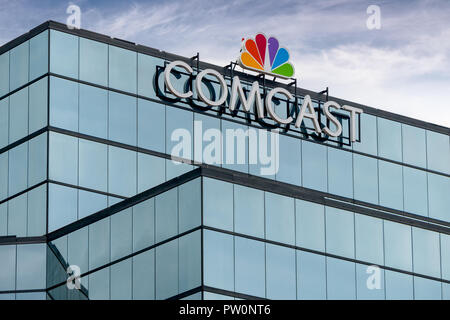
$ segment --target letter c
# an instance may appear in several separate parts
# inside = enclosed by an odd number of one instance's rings
[[[293,119],[290,115],[287,119],[282,119],[277,115],[273,109],[272,104],[272,99],[275,94],[278,93],[285,95],[289,100],[293,99],[292,95],[289,91],[285,89],[280,87],[276,87],[269,92],[266,97],[266,108],[269,114],[273,120],[280,124],[287,124],[292,123]]]
[[[191,67],[186,63],[182,61],[178,60],[179,61],[174,61],[167,65],[164,72],[164,76],[165,84],[171,93],[176,96],[180,98],[188,98],[192,96],[193,95],[192,91],[189,91],[185,93],[181,93],[174,88],[170,80],[170,76],[172,69],[176,67],[180,67],[187,71],[187,72],[192,73],[193,71]]]

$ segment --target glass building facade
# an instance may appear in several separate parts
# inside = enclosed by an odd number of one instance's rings
[[[281,117],[297,114],[305,95],[310,95],[322,126],[327,124],[321,110],[326,96],[263,79],[228,68],[215,66],[84,30],[68,30],[65,25],[50,20],[0,48],[0,266],[0,299],[393,299],[450,299],[450,129],[334,98],[339,103],[352,105],[365,110],[356,120],[357,141],[349,141],[349,117],[341,111],[334,112],[343,126],[343,136],[336,138],[314,133],[312,122],[305,121],[300,128],[280,126],[268,118],[257,120],[253,114],[239,108],[231,113],[228,99],[223,106],[208,106],[199,99],[191,77],[177,69],[170,76],[179,91],[193,90],[193,98],[179,100],[168,91],[164,82],[164,67],[173,60],[183,60],[190,64],[196,73],[206,68],[215,69],[223,75],[229,88],[233,75],[239,75],[247,94],[254,80],[260,81],[263,96],[268,88],[283,86],[296,95],[295,103],[276,96],[275,111]],[[267,163],[250,161],[254,144],[249,133],[230,151],[221,140],[212,160],[203,159],[205,129],[216,129],[225,136],[227,130],[256,130],[258,142],[269,139],[269,150],[277,150],[276,173],[263,175],[261,170]],[[181,157],[173,160],[171,154],[180,141],[174,133],[181,129],[191,138]],[[78,266],[81,276],[81,289],[68,289],[68,266]],[[206,77],[202,85],[212,100],[222,95],[217,79]],[[239,144],[245,150],[239,162]]]

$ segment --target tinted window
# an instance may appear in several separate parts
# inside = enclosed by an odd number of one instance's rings
[[[326,207],[326,252],[346,257],[353,258],[355,253],[354,235],[354,213],[339,209],[328,207]]]
[[[66,76],[77,79],[78,77],[78,45],[79,41],[78,37],[65,33],[56,31],[54,30],[50,30],[50,70],[51,72]]]
[[[80,38],[80,80],[86,81],[105,86],[107,86],[108,76],[108,47],[106,44],[98,42],[83,38]]]
[[[113,88],[129,92],[136,93],[137,71],[137,56],[136,52],[134,52],[113,46],[109,46],[109,86]]]
[[[295,208],[294,199],[284,196],[268,192],[265,193],[266,225],[266,238],[270,240],[291,244],[295,244]]]

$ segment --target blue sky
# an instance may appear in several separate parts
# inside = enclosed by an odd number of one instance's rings
[[[289,49],[300,87],[319,91],[329,86],[331,95],[412,117],[450,127],[450,4],[449,0],[348,1],[338,0],[295,1],[283,0],[272,1],[234,0],[151,1],[87,0],[76,1],[24,0],[11,1],[0,0],[0,44],[5,43],[48,19],[65,22],[67,18],[66,9],[70,3],[80,6],[82,13],[80,27],[189,57],[199,51],[202,60],[221,65],[226,65],[237,57],[243,37],[252,37],[258,32],[276,36],[282,45]],[[370,30],[366,27],[367,7],[374,4],[381,8],[381,30]]]

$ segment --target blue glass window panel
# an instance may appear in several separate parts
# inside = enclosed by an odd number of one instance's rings
[[[447,196],[450,194],[450,178],[436,174],[428,173],[428,191],[429,215],[430,217],[445,221],[450,221],[450,197]]]
[[[137,153],[138,161],[138,173],[137,177],[138,181],[138,193],[147,190],[156,186],[166,181],[165,178],[165,166],[166,160],[163,158],[150,155],[142,153]]]
[[[378,156],[389,159],[402,162],[402,136],[401,123],[385,119],[378,117]]]
[[[265,192],[265,209],[266,239],[294,245],[295,243],[295,208],[294,199],[284,196],[268,192]]]
[[[78,132],[78,100],[79,92],[78,83],[54,77],[50,77],[50,125],[73,131]]]
[[[164,61],[158,58],[138,53],[138,94],[144,96],[152,98],[157,98],[155,89],[156,87],[155,79],[156,71],[156,66],[164,66]],[[160,81],[159,81],[162,86],[164,81],[161,74]]]
[[[193,143],[192,139],[193,135],[193,113],[190,111],[180,109],[172,107],[166,107],[166,153],[170,154],[171,156],[180,157],[184,159],[192,160],[193,150]],[[182,150],[178,150],[180,146]]]
[[[265,246],[264,242],[257,241],[240,237],[235,237],[235,288],[236,292],[250,295],[258,297],[265,297]]]
[[[49,178],[56,181],[68,183],[74,185],[78,185],[78,139],[73,137],[57,133],[50,132],[49,141]]]
[[[227,234],[205,230],[203,234],[204,256],[204,285],[231,291],[234,291],[234,250],[233,237]]]
[[[29,41],[27,41],[10,50],[10,91],[12,91],[27,83],[29,76]]]
[[[388,270],[385,270],[386,295],[386,300],[413,300],[413,277],[407,274],[396,272]]]
[[[391,267],[407,271],[412,271],[412,247],[411,228],[410,226],[385,220],[384,223],[384,232],[385,254],[385,265]]]
[[[331,300],[356,300],[355,267],[355,263],[339,259],[328,257],[326,258],[327,264],[327,298]]]
[[[0,291],[4,291],[15,290],[16,270],[16,245],[2,245],[0,248],[0,261],[2,261],[2,271],[0,274]]]
[[[28,143],[22,143],[22,144],[14,148],[9,151],[9,197],[27,188],[27,171],[28,163],[27,165],[28,155]]]
[[[165,240],[173,236],[177,235],[178,231],[178,191],[176,187],[159,195],[155,199],[156,235],[156,242],[161,242],[159,241]]]
[[[203,294],[203,300],[236,300],[233,297],[219,294],[209,292],[205,291]]]
[[[131,300],[132,296],[132,263],[131,259],[128,259],[115,264],[110,267],[111,291],[111,300]]]
[[[49,232],[56,230],[65,226],[77,220],[77,214],[78,194],[77,189],[67,187],[54,184],[49,184]]]
[[[28,186],[32,186],[46,179],[47,173],[47,135],[48,134],[44,133],[30,140],[28,144]]]
[[[30,49],[30,58],[29,56],[30,61],[29,80],[31,81],[40,76],[48,72],[48,49],[49,47],[48,32],[47,30],[32,38],[29,43]]]
[[[181,300],[203,300],[202,297],[202,293],[200,292],[198,292],[193,294],[180,299]]]
[[[15,300],[15,296],[17,296],[13,293],[9,294],[2,293],[1,295],[0,293],[0,301],[3,300]]]
[[[136,98],[113,92],[109,92],[109,139],[119,142],[131,145],[136,145],[136,136],[137,126],[136,119],[137,107]]]
[[[80,139],[79,142],[79,185],[88,188],[105,192],[107,191],[107,145],[86,140]]]
[[[378,164],[376,159],[370,158],[362,155],[354,154],[353,157],[353,161],[354,165],[353,169],[354,179],[354,198],[363,201],[373,203],[378,203]]]
[[[367,114],[368,113],[364,113],[360,115],[361,123],[361,131],[360,142],[356,142],[352,143],[353,145],[353,150],[373,155],[377,155],[377,119],[375,116]],[[359,122],[356,120],[356,136],[358,140]]]
[[[68,238],[67,236],[63,236],[51,242],[55,247],[57,251],[58,252],[60,253],[63,258],[63,259],[67,261],[68,253]]]
[[[450,137],[447,135],[429,131],[426,132],[427,142],[427,168],[431,170],[438,171],[443,173],[450,174]]]
[[[248,151],[249,147],[248,126],[246,126],[232,122],[221,120],[223,142],[222,146],[223,156],[223,162],[222,167],[228,169],[248,173],[249,171]]]
[[[32,133],[46,126],[47,125],[48,93],[48,78],[46,77],[30,85],[29,90],[29,133]]]
[[[79,97],[80,101],[79,106],[79,132],[85,134],[106,139],[108,134],[107,130],[108,122],[108,91],[88,85],[80,84],[79,90],[80,90]]]
[[[266,281],[267,299],[296,299],[296,258],[294,249],[284,247],[270,244],[266,244]]]
[[[0,236],[6,236],[7,234],[7,230],[8,212],[8,206],[7,208],[8,203],[7,202],[3,202],[5,203],[0,204]]]
[[[417,273],[435,277],[440,278],[441,274],[440,263],[440,255],[439,234],[435,232],[419,228],[413,227],[413,262],[414,272]]]
[[[80,50],[80,80],[82,80],[104,86],[107,86],[108,78],[108,47],[106,44],[99,42],[83,38],[80,38],[80,44],[79,42]]]
[[[384,264],[383,230],[383,220],[359,214],[355,214],[355,232],[356,254],[356,259],[373,263],[380,265]]]
[[[166,299],[175,295],[179,293],[178,287],[179,283],[178,276],[178,268],[179,264],[178,259],[178,239],[176,239],[156,247],[156,299],[159,300]]]
[[[109,300],[110,296],[110,269],[111,268],[107,267],[89,275],[89,300]]]
[[[109,183],[108,191],[111,193],[128,197],[136,194],[136,186],[137,188],[136,180],[136,152],[120,148],[109,146],[109,155],[108,178],[109,176],[108,185]]]
[[[9,141],[9,98],[5,98],[0,101],[0,149],[8,145]]]
[[[132,93],[136,93],[137,85],[137,53],[132,51],[120,48],[113,46],[109,46],[109,86],[116,89]]]
[[[327,147],[316,143],[312,143],[307,141],[302,141],[302,175],[303,183],[302,183],[304,187],[326,192],[327,190]]]
[[[10,53],[9,51],[0,55],[0,97],[1,97],[9,92],[9,59]]]
[[[167,159],[166,162],[166,180],[170,180],[194,169],[192,165],[185,163]]]
[[[330,207],[326,207],[326,252],[350,258],[354,258],[355,253],[354,232],[354,213],[339,209]]]
[[[8,163],[9,153],[7,152],[2,153],[4,154],[0,154],[0,200],[4,200],[8,195]]]
[[[444,234],[440,234],[440,240],[441,256],[442,274],[442,278],[448,280],[450,280],[450,235]]]
[[[10,105],[9,114],[9,142],[11,143],[20,139],[28,135],[28,88],[25,88],[13,94],[9,98]]]
[[[403,210],[403,187],[402,166],[388,162],[379,160],[378,162],[379,168],[379,199],[380,205],[400,210]]]
[[[402,142],[403,162],[409,164],[421,167],[426,167],[426,134],[424,129],[402,124]]]
[[[26,245],[17,245],[17,275],[16,290],[22,290],[43,289],[46,285],[46,244],[26,244]]]
[[[27,227],[27,236],[43,236],[46,232],[46,212],[47,208],[46,185],[44,184],[28,192],[28,204]]]
[[[450,300],[450,284],[448,283],[442,283],[442,299],[445,300]]]
[[[122,211],[111,216],[111,260],[113,261],[123,257],[131,253],[132,251],[132,208],[127,209]]]
[[[217,135],[220,131],[220,119],[202,114],[194,113],[194,154],[193,158],[195,162],[215,165],[220,166],[222,162],[222,144],[221,137]]]
[[[441,300],[442,298],[441,293],[442,295],[441,288],[441,282],[428,279],[420,277],[414,277],[414,300]]]
[[[13,235],[19,237],[25,237],[27,234],[27,194],[23,194],[19,196],[12,199],[8,201],[8,234]]]
[[[155,210],[154,197],[138,204],[133,207],[133,251],[135,252],[142,249],[154,244],[155,240]]]
[[[123,198],[119,198],[110,196],[108,196],[108,206],[111,206],[120,202],[124,200]]]
[[[428,216],[427,179],[427,173],[424,171],[411,168],[404,166],[403,169],[404,202],[404,211],[426,216]]]
[[[248,154],[249,172],[251,175],[255,175],[270,179],[275,180],[277,171],[277,157],[279,154],[279,146],[278,148],[279,140],[279,134],[274,130],[273,132],[265,129],[256,129],[252,127],[249,127],[249,139],[248,137],[249,147]]]
[[[154,250],[150,250],[142,253],[133,257],[133,296],[133,300],[153,300],[155,297],[155,275]]]
[[[79,190],[78,216],[79,220],[90,215],[106,208],[107,206],[107,196],[98,193],[81,190]]]
[[[211,227],[219,228],[224,230],[233,231],[233,184],[217,180],[204,177],[203,180],[203,204],[204,224]],[[220,198],[216,196],[220,194]]]
[[[179,276],[179,293],[181,293],[195,288],[201,285],[201,280],[202,276],[201,271],[201,231],[199,230],[179,238],[179,248],[178,252],[179,256],[179,266],[178,270]]]
[[[88,227],[85,227],[68,234],[68,264],[75,265],[79,266],[81,274],[83,274],[89,270],[88,264],[89,238],[89,232]],[[84,279],[81,279],[82,283],[81,283],[84,287],[85,285],[83,282]]]
[[[147,149],[163,153],[165,152],[165,126],[166,122],[165,115],[165,105],[141,99],[138,99],[138,146]]]
[[[264,191],[259,190],[238,185],[234,185],[234,217],[235,223],[234,230],[235,232],[261,238],[264,238]]]
[[[111,245],[110,240],[111,236],[110,229],[110,219],[106,218],[89,225],[89,270],[92,270],[98,267],[106,264],[110,262],[110,251]]]
[[[368,269],[370,266],[362,264],[356,264],[357,293],[357,300],[385,300],[384,275],[384,269],[379,268],[378,271],[375,271]],[[369,273],[366,272],[369,271]]]
[[[334,194],[345,197],[352,198],[353,196],[353,160],[352,153],[338,149],[334,148],[328,147],[328,192]]]
[[[280,134],[279,137],[279,166],[278,171],[276,175],[276,180],[300,186],[301,184],[301,140],[295,138]]]
[[[297,299],[302,300],[322,300],[326,299],[326,260],[325,256],[303,251],[297,251]]]
[[[319,251],[325,251],[325,227],[324,206],[322,205],[306,201],[296,199],[296,245],[302,247]]]
[[[59,32],[54,30],[50,30],[50,71],[54,73],[77,79],[78,79],[78,72],[79,68],[78,64],[79,44],[79,39],[77,36],[71,35],[67,33]]]
[[[186,183],[178,187],[179,201],[179,233],[187,231],[200,225],[201,223],[201,179],[197,178]]]

